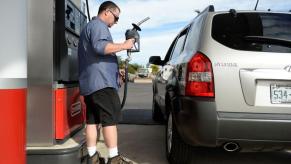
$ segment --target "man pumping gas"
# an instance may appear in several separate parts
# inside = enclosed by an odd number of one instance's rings
[[[100,155],[96,149],[97,133],[97,127],[102,124],[105,143],[109,150],[109,155],[108,164],[127,164],[132,163],[125,160],[125,158],[120,155],[118,151],[117,125],[121,115],[121,105],[118,93],[118,87],[119,89],[121,75],[119,74],[118,61],[115,53],[124,50],[128,50],[132,48],[134,43],[134,39],[128,39],[121,43],[115,43],[113,42],[109,28],[118,22],[120,12],[120,8],[114,3],[110,1],[104,1],[99,8],[98,15],[85,26],[81,34],[78,48],[79,70],[79,76],[80,92],[84,97],[87,111],[86,112],[86,138],[90,164],[99,164]]]

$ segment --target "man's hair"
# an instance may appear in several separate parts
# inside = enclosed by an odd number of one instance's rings
[[[108,8],[110,10],[111,9],[115,10],[117,8],[120,12],[120,9],[114,2],[110,1],[107,1],[103,2],[100,6],[98,11],[98,15],[104,11],[106,11]]]

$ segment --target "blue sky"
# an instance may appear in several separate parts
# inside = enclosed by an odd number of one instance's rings
[[[192,19],[196,16],[195,10],[203,10],[210,5],[214,5],[216,11],[228,10],[232,8],[239,10],[253,10],[257,0],[118,0],[113,1],[121,8],[120,21],[110,29],[114,42],[123,42],[126,29],[132,29],[131,23],[136,23],[149,16],[150,20],[141,25],[142,31],[140,32],[141,40],[141,52],[132,54],[132,58],[131,63],[137,63],[142,65],[146,65],[150,56],[160,56],[163,58],[168,49],[170,44],[179,31]],[[270,9],[274,11],[287,11],[291,10],[291,0],[260,0],[257,10],[265,10]],[[91,17],[97,15],[99,5],[105,0],[89,0],[90,10]],[[117,53],[117,55],[122,57],[124,60],[126,57],[126,51]]]

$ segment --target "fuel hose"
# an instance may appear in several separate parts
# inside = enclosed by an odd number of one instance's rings
[[[126,101],[127,95],[128,81],[128,68],[129,60],[125,60],[125,77],[124,88],[123,97],[121,105],[121,109],[123,109],[124,106]],[[131,53],[129,50],[127,53]],[[130,56],[130,54],[127,55]]]

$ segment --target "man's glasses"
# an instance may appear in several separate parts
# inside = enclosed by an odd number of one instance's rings
[[[117,22],[118,22],[119,18],[119,17],[114,14],[111,10],[107,10],[114,16],[114,21]]]

